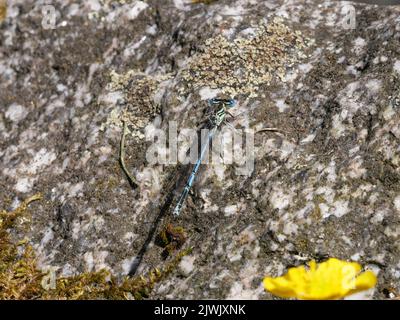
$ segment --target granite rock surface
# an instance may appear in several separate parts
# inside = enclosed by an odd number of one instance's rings
[[[193,252],[184,258],[172,275],[157,285],[150,298],[244,299],[272,299],[260,283],[265,275],[280,276],[288,267],[302,264],[311,259],[322,260],[331,257],[357,261],[378,274],[378,286],[371,294],[374,299],[387,297],[387,292],[400,289],[400,7],[322,0],[221,0],[206,4],[193,4],[180,0],[157,1],[55,0],[50,7],[47,1],[11,0],[0,22],[0,208],[11,209],[30,194],[42,192],[46,200],[32,204],[32,223],[28,233],[42,269],[54,267],[59,274],[67,275],[106,268],[118,275],[128,274],[136,266],[139,273],[168,263],[154,238],[165,222],[184,227],[187,237],[184,247],[193,246]],[[254,135],[254,171],[249,175],[239,175],[235,164],[210,164],[203,169],[179,218],[174,219],[167,213],[160,215],[160,209],[184,166],[150,164],[146,156],[152,142],[145,138],[157,129],[166,131],[171,120],[177,121],[179,128],[197,128],[201,123],[207,99],[217,94],[229,95],[239,100],[230,124],[237,129],[278,128],[277,132],[263,131]],[[132,189],[118,162],[123,121],[127,124],[126,164],[139,184]],[[138,266],[138,256],[150,234],[150,238]]]

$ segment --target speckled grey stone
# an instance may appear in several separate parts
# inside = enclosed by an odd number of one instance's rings
[[[278,127],[282,133],[263,132],[255,136],[255,170],[250,177],[236,175],[233,165],[218,169],[210,167],[198,180],[182,214],[174,223],[183,226],[188,234],[187,246],[193,246],[193,253],[184,259],[172,275],[157,285],[150,298],[272,299],[260,284],[265,275],[279,276],[290,266],[302,264],[311,259],[324,260],[327,256],[356,261],[378,273],[378,285],[373,294],[373,298],[384,298],[389,287],[399,292],[400,259],[400,7],[355,3],[356,28],[347,30],[342,22],[344,6],[352,2],[297,0],[220,0],[209,6],[185,4],[182,0],[166,1],[52,1],[57,13],[55,29],[43,29],[42,1],[16,0],[9,2],[6,19],[0,25],[0,206],[10,209],[34,192],[43,192],[45,200],[31,204],[33,216],[29,236],[39,258],[39,267],[54,266],[63,275],[109,267],[117,275],[127,274],[149,235],[175,170],[175,166],[149,166],[146,160],[147,142],[132,134],[127,141],[127,164],[138,181],[138,188],[132,189],[119,166],[118,157],[121,128],[109,119],[112,113],[135,105],[126,94],[110,89],[111,73],[125,74],[132,69],[156,81],[156,92],[141,92],[157,109],[140,108],[135,111],[140,119],[163,129],[171,118],[192,127],[199,124],[205,88],[192,88],[190,92],[179,91],[181,72],[194,55],[200,53],[206,40],[221,34],[232,38],[265,20],[268,24],[276,17],[281,17],[290,30],[301,32],[309,41],[304,53],[286,72],[283,78],[274,77],[269,84],[261,84],[256,98],[238,94],[239,109],[247,114],[234,120],[235,127]],[[143,272],[166,263],[152,237],[138,271]],[[217,175],[222,169],[223,179]]]

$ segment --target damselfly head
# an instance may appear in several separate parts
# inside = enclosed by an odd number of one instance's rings
[[[213,98],[208,100],[208,103],[210,106],[223,105],[228,108],[231,108],[235,106],[236,104],[236,100],[234,99],[225,99],[217,98]]]

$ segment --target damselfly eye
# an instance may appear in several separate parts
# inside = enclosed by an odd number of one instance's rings
[[[226,100],[225,104],[226,104],[228,108],[231,108],[235,106],[236,104],[236,100],[232,99],[228,99],[230,100]]]
[[[215,105],[220,103],[220,99],[214,98],[210,99],[209,98],[208,103],[211,105]]]
[[[212,98],[213,99],[209,99],[208,102],[209,105],[218,105],[222,104],[229,108],[234,107],[236,104],[236,100],[232,99],[228,99]]]

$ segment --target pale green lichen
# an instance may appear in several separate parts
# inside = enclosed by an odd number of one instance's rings
[[[125,73],[119,74],[112,70],[110,74],[111,81],[108,85],[108,91],[113,92],[118,91],[122,93],[124,101],[123,107],[112,110],[103,127],[113,126],[122,128],[124,121],[127,125],[127,133],[136,139],[141,140],[145,138],[144,133],[144,129],[148,124],[160,111],[160,106],[154,100],[154,96],[160,83],[168,79],[171,75],[162,75],[150,76],[142,72],[135,70],[130,70]]]
[[[221,35],[208,39],[202,52],[192,58],[187,68],[182,72],[184,84],[179,90],[179,94],[184,94],[195,88],[208,86],[213,89],[218,89],[223,93],[233,96],[243,94],[255,97],[260,86],[264,84],[269,84],[275,75],[284,80],[286,68],[292,66],[303,55],[303,50],[307,44],[307,39],[298,31],[293,31],[277,18],[267,25],[262,24],[255,28],[255,36],[248,38],[238,37],[232,41]]]

